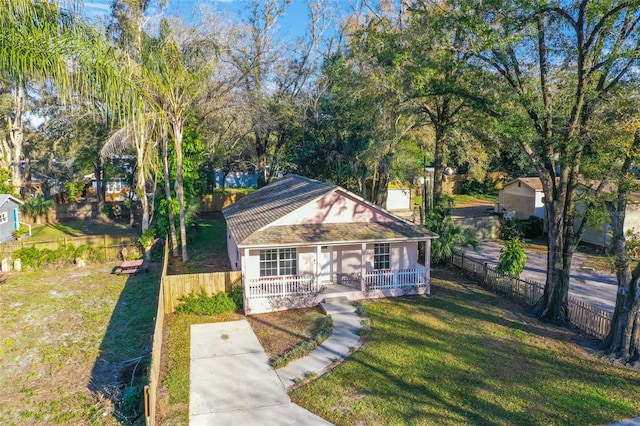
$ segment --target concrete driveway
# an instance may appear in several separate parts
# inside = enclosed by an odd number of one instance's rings
[[[331,425],[327,421],[291,402],[282,382],[274,370],[270,367],[267,356],[247,321],[238,321],[195,325],[191,326],[190,405],[190,426],[211,425],[292,425]]]
[[[569,292],[570,294],[586,301],[599,308],[610,312],[614,311],[617,287],[616,275],[610,271],[598,270],[581,266],[587,262],[587,256],[583,253],[576,253],[573,258]],[[537,281],[544,285],[546,278],[546,266],[547,262],[546,255],[532,250],[528,250],[526,267],[520,277]],[[485,241],[480,243],[477,251],[470,249],[465,249],[465,256],[482,262],[486,262],[492,266],[496,265],[500,255],[500,243],[496,241]]]

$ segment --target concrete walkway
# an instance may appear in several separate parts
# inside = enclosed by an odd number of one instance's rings
[[[317,377],[328,371],[339,362],[343,360],[361,345],[360,337],[356,333],[361,327],[361,318],[355,313],[355,307],[348,302],[336,301],[337,302],[320,303],[326,314],[331,316],[333,323],[333,333],[321,345],[307,356],[297,360],[276,371],[282,382],[288,390],[308,377]]]
[[[214,425],[331,425],[323,419],[291,402],[283,384],[274,370],[269,365],[268,358],[248,322],[243,320],[230,322],[194,325],[191,328],[190,400],[189,411],[191,426]]]

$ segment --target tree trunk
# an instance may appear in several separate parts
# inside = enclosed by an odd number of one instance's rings
[[[164,184],[167,203],[168,205],[168,216],[170,229],[169,234],[170,245],[173,258],[174,257],[178,257],[179,255],[175,222],[175,218],[172,209],[172,197],[170,185],[170,178],[168,156],[168,139],[165,135],[162,139],[163,149],[163,164],[165,180]]]
[[[188,261],[186,225],[184,192],[183,179],[183,149],[182,145],[183,137],[183,123],[174,120],[173,127],[173,133],[176,152],[176,180],[175,185],[176,195],[179,202],[180,237],[181,241],[181,251],[183,263]]]
[[[150,218],[148,206],[148,201],[146,195],[146,182],[144,162],[145,146],[146,132],[140,130],[136,136],[136,192],[141,203],[142,212],[141,229],[141,234],[148,229],[150,224]]]
[[[378,180],[377,191],[375,199],[375,204],[383,208],[386,208],[387,197],[388,193],[389,173],[389,166],[387,158],[383,158],[380,163],[378,167]]]
[[[9,137],[11,145],[13,162],[12,165],[12,183],[15,193],[19,195],[23,182],[23,174],[21,165],[24,143],[24,135],[23,116],[26,99],[26,95],[21,82],[18,82],[14,99],[14,116],[9,123],[10,128]]]
[[[609,201],[605,202],[611,221],[611,225],[613,233],[612,242],[612,247],[615,257],[615,265],[618,287],[615,310],[609,333],[603,342],[604,352],[614,358],[625,362],[640,358],[640,319],[638,315],[640,307],[640,263],[631,271],[624,232],[624,225],[627,204],[625,191],[619,188],[624,184],[620,178],[619,185],[617,205]]]
[[[547,278],[542,301],[542,305],[539,310],[540,317],[546,320],[563,324],[568,322],[568,299],[569,283],[571,270],[572,256],[576,246],[572,221],[566,219],[567,211],[573,211],[575,204],[575,191],[568,189],[563,190],[559,187],[568,188],[568,171],[560,180],[555,191],[550,188],[556,187],[552,182],[553,176],[546,176],[542,178],[545,189],[545,199],[550,200],[546,204],[546,218],[548,229]],[[552,196],[557,193],[556,199]]]
[[[267,174],[267,167],[268,163],[267,158],[267,150],[269,135],[261,136],[256,130],[255,134],[256,144],[256,152],[258,160],[258,169],[259,173],[258,178],[258,187],[263,187],[268,183]]]
[[[435,127],[435,141],[434,164],[433,193],[433,205],[436,209],[439,205],[443,195],[444,172],[445,150],[445,127],[437,124]]]

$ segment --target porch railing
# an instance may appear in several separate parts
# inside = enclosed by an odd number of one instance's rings
[[[264,277],[256,279],[250,279],[246,291],[247,298],[257,298],[275,296],[293,296],[313,293],[319,291],[318,285],[311,276],[278,276],[274,277]]]
[[[365,275],[365,284],[367,290],[375,290],[392,289],[426,285],[425,268],[414,268],[416,269],[394,270],[379,270],[367,272]]]

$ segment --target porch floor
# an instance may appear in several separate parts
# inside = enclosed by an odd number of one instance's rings
[[[365,299],[366,297],[362,291],[353,287],[344,285],[336,284],[326,284],[321,292],[316,299],[318,303],[321,302],[327,298],[339,298],[343,297],[350,301],[361,300]]]
[[[321,293],[328,294],[348,292],[353,292],[355,291],[360,292],[360,290],[352,286],[343,285],[339,284],[327,283],[328,284],[323,284],[324,288]]]

